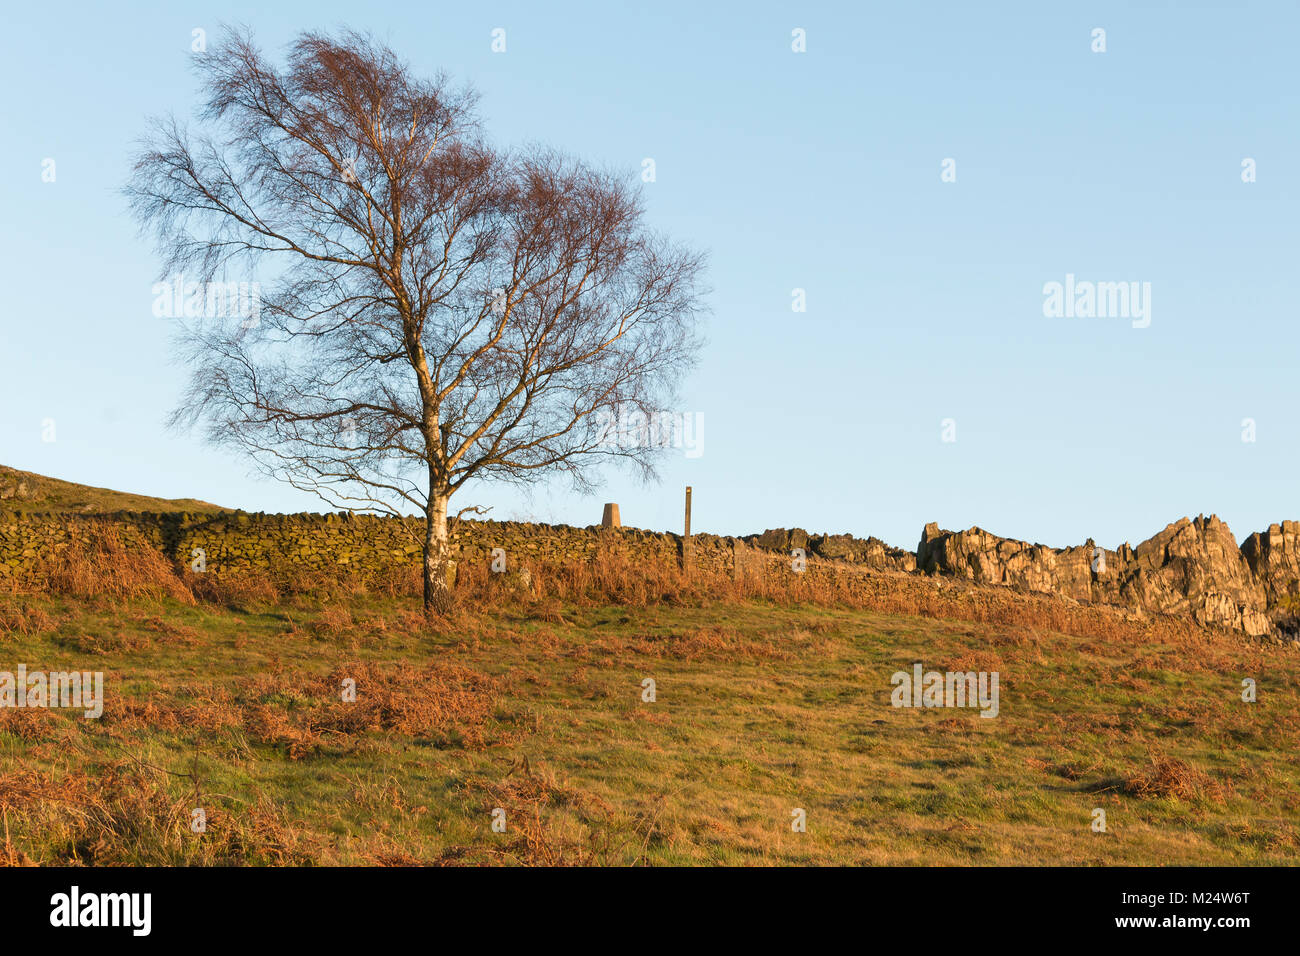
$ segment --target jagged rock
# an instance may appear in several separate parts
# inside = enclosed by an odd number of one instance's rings
[[[803,549],[806,555],[832,561],[841,561],[876,568],[911,572],[917,566],[913,552],[893,547],[874,537],[860,539],[848,534],[828,535],[809,535],[802,529],[769,529],[762,534],[745,539],[751,547],[788,555],[793,549]]]
[[[787,553],[796,548],[808,551],[808,534],[802,529],[788,529],[780,528],[765,530],[762,535],[752,536],[747,539],[751,545],[764,550]]]
[[[847,534],[839,535],[822,535],[814,537],[811,542],[814,552],[819,556],[829,560],[840,560],[854,562],[860,561],[865,553],[864,543]]]
[[[1232,628],[1256,636],[1271,632],[1267,596],[1226,524],[1214,516],[1179,520],[1132,550],[1127,544],[1114,551],[1099,549],[1091,542],[1062,550],[999,537],[976,527],[963,532],[944,531],[935,522],[925,526],[917,551],[917,564],[922,571],[953,575],[980,583],[1015,586],[1034,591],[1132,607],[1144,612],[1191,616],[1196,622]],[[1285,558],[1277,558],[1279,583],[1290,573]]]
[[[1088,600],[1092,595],[1094,549],[1087,545],[1058,550],[1042,545],[999,537],[976,527],[963,532],[942,531],[935,522],[925,525],[917,552],[917,567],[925,572],[950,574],[983,584],[1008,585],[1039,592],[1054,592],[1079,600]]]
[[[1285,521],[1279,524],[1272,524],[1267,531],[1252,533],[1241,546],[1241,552],[1252,572],[1263,587],[1270,604],[1292,597],[1300,596],[1300,521]]]
[[[907,550],[890,546],[876,538],[871,537],[867,539],[862,561],[870,567],[889,568],[901,571],[910,572],[916,570],[916,559],[914,554]]]
[[[1241,551],[1266,597],[1270,622],[1278,634],[1287,638],[1300,633],[1300,521],[1286,521],[1271,525],[1266,532],[1257,532],[1250,535],[1242,545]]]
[[[1213,624],[1240,630],[1255,637],[1272,630],[1266,613],[1268,600],[1228,526],[1212,514],[1209,518],[1181,519],[1135,548],[1132,559],[1122,568],[1120,594],[1125,603],[1137,603],[1156,612],[1189,615],[1200,624]]]

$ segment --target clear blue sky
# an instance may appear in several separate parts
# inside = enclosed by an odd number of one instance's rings
[[[119,197],[132,145],[150,114],[192,111],[191,29],[245,21],[266,49],[279,51],[298,29],[346,25],[374,32],[424,72],[440,68],[479,87],[483,118],[499,142],[545,141],[598,162],[635,169],[652,156],[658,180],[644,188],[654,224],[712,253],[709,344],[685,389],[683,409],[704,414],[703,456],[667,458],[661,485],[645,487],[614,471],[597,497],[580,498],[558,483],[526,497],[490,486],[465,489],[460,504],[494,505],[493,515],[588,525],[611,499],[629,525],[679,530],[683,485],[694,485],[696,530],[741,534],[781,525],[875,536],[911,548],[929,519],[1053,544],[1138,542],[1184,514],[1218,512],[1240,536],[1300,513],[1300,336],[1296,270],[1300,231],[1300,86],[1294,46],[1300,20],[1296,3],[750,3],[548,4],[313,3],[189,4],[12,4],[0,36],[3,317],[0,321],[0,463],[80,482],[166,497],[197,497],[254,511],[320,510],[319,500],[252,475],[246,462],[162,427],[180,393],[185,371],[170,361],[168,323],[150,312],[158,265]],[[1136,330],[1126,318],[1045,318],[1043,286],[1070,273],[1082,280],[1151,282],[1151,327]],[[807,30],[807,53],[791,52],[791,30]],[[507,52],[490,51],[493,28],[506,28]],[[957,182],[940,182],[943,159],[956,159]],[[1241,161],[1256,160],[1258,182],[1242,183]],[[1091,52],[1093,28],[1106,29],[1106,53]],[[792,312],[792,289],[806,289],[807,312]],[[1242,442],[1242,419],[1256,420],[1257,441]],[[56,182],[41,182],[44,158],[56,160]],[[941,421],[951,418],[957,441],[942,442]],[[55,420],[55,442],[41,440],[44,419]]]

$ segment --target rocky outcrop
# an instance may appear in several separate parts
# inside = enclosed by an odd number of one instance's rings
[[[1094,549],[1090,540],[1085,546],[1061,549],[999,537],[976,527],[960,532],[943,531],[933,522],[924,528],[916,555],[918,568],[926,572],[950,574],[983,584],[1007,585],[1031,591],[1060,593],[1078,600],[1092,599]]]
[[[1126,544],[1114,551],[1098,548],[1091,540],[1080,546],[1060,549],[999,537],[977,528],[961,532],[943,531],[934,523],[925,526],[916,557],[920,570],[963,577],[978,583],[1012,586],[1036,592],[1061,594],[1075,599],[1131,607],[1144,612],[1187,616],[1202,624],[1232,628],[1257,637],[1271,632],[1269,595],[1298,581],[1295,546],[1287,553],[1283,537],[1273,558],[1259,558],[1259,564],[1277,568],[1269,586],[1264,585],[1226,524],[1214,516],[1179,520],[1134,548]]]
[[[893,547],[874,537],[862,539],[846,534],[831,534],[810,535],[802,529],[782,529],[767,529],[763,534],[750,536],[744,539],[750,546],[763,550],[788,555],[796,549],[804,551],[805,555],[825,560],[856,564],[871,568],[901,571],[911,571],[916,569],[916,558],[913,553],[900,548]]]
[[[1279,634],[1295,639],[1300,639],[1300,521],[1285,521],[1271,525],[1267,531],[1254,533],[1247,538],[1241,549],[1244,558],[1263,589],[1267,602],[1270,621]]]
[[[1277,603],[1286,599],[1300,597],[1300,521],[1285,521],[1270,526],[1268,531],[1252,533],[1242,545],[1241,551],[1251,570],[1264,589],[1270,604]]]
[[[1251,570],[1228,526],[1213,515],[1192,520],[1184,518],[1137,546],[1117,570],[1121,601],[1153,612],[1189,615],[1200,624],[1212,624],[1239,630],[1256,637],[1270,632],[1265,591]]]
[[[1057,595],[1079,602],[1119,607],[1146,618],[1164,614],[1254,635],[1300,639],[1300,522],[1285,522],[1251,537],[1239,548],[1230,527],[1213,515],[1181,519],[1134,547],[1126,543],[1113,550],[1100,547],[1092,540],[1063,549],[999,536],[977,527],[962,531],[943,530],[936,522],[925,525],[915,553],[893,548],[876,538],[859,539],[849,535],[812,535],[802,529],[771,529],[743,540],[754,549],[787,555],[799,548],[810,558],[899,571],[917,571],[961,579],[980,585],[1008,587],[1026,593]]]

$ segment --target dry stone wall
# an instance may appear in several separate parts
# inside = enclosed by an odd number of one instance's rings
[[[1287,521],[1250,536],[1239,549],[1227,524],[1214,516],[1179,520],[1135,547],[1099,548],[1091,541],[1062,549],[1000,537],[978,528],[954,532],[926,525],[915,553],[876,540],[777,528],[742,538],[692,535],[689,558],[693,566],[742,579],[768,574],[777,557],[804,556],[824,567],[845,566],[885,573],[930,573],[1042,594],[1057,594],[1080,602],[1121,606],[1146,614],[1171,614],[1256,635],[1300,637],[1300,522]],[[92,520],[110,521],[128,543],[149,543],[183,567],[202,554],[206,572],[218,577],[258,570],[274,578],[343,568],[363,579],[381,579],[420,563],[423,528],[420,520],[346,514],[167,514],[123,512],[91,518],[61,514],[0,514],[0,589],[38,586],[45,561],[73,542],[89,537]],[[463,521],[452,532],[452,551],[458,561],[489,561],[492,549],[503,548],[508,561],[543,564],[590,562],[600,554],[620,554],[639,565],[678,565],[683,557],[681,536],[629,528],[576,527],[515,522]]]
[[[37,583],[46,560],[76,541],[88,540],[92,521],[108,521],[121,531],[127,543],[146,542],[185,567],[201,556],[205,571],[218,577],[256,570],[277,577],[336,569],[354,570],[361,578],[379,578],[420,563],[424,527],[420,520],[344,513],[283,515],[241,513],[206,514],[121,512],[89,518],[59,514],[0,514],[0,585],[28,586]],[[681,536],[625,528],[611,529],[511,522],[463,521],[451,532],[453,555],[459,560],[488,560],[494,548],[504,549],[508,562],[568,563],[592,560],[599,552],[618,553],[637,563],[678,564],[681,556]],[[692,536],[691,558],[695,566],[732,574],[736,562],[732,552],[735,539],[703,534]]]

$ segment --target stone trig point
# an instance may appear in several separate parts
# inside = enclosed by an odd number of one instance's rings
[[[605,503],[601,523],[602,528],[617,528],[621,526],[619,507],[618,503]]]

